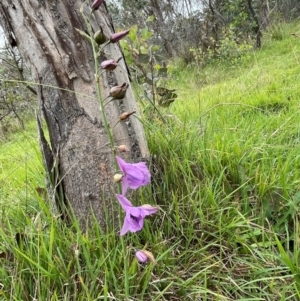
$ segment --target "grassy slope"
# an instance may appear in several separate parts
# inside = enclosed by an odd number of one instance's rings
[[[129,235],[123,241],[113,232],[101,233],[97,226],[86,233],[80,233],[75,221],[72,228],[65,228],[52,216],[35,191],[43,182],[41,162],[36,143],[32,137],[36,134],[31,126],[29,133],[14,134],[10,141],[0,146],[1,162],[1,190],[0,203],[5,204],[0,223],[1,248],[7,257],[0,260],[0,300],[120,300],[300,300],[299,255],[299,226],[298,217],[300,166],[299,88],[300,66],[300,40],[289,35],[300,30],[296,25],[285,27],[280,33],[283,39],[266,43],[261,51],[252,54],[237,65],[212,65],[198,71],[194,68],[174,69],[174,79],[170,86],[177,86],[179,97],[168,111],[169,125],[158,122],[145,123],[148,135],[151,152],[156,155],[159,171],[156,176],[153,192],[146,188],[141,195],[143,203],[160,204],[161,210],[157,218],[147,221],[144,230],[136,235]],[[133,248],[142,248],[146,244],[156,257],[158,265],[138,265],[133,255]],[[16,241],[15,234],[24,238]]]
[[[36,188],[45,186],[43,166],[37,140],[36,122],[31,121],[26,124],[26,131],[15,132],[12,134],[8,134],[9,138],[0,144],[0,204],[2,217],[11,214],[11,212],[17,212],[20,208],[24,209],[28,212],[32,210],[36,210],[37,204],[36,196],[37,197]]]

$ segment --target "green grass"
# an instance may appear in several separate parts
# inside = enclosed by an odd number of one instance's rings
[[[156,158],[152,189],[143,189],[140,195],[144,203],[158,204],[161,209],[155,218],[148,219],[142,232],[121,239],[110,228],[103,234],[97,225],[85,232],[81,231],[76,221],[68,228],[51,214],[48,206],[36,191],[36,187],[44,187],[44,175],[33,122],[26,132],[15,133],[4,143],[0,145],[1,216],[0,223],[0,251],[0,300],[175,300],[300,300],[299,239],[300,167],[300,127],[299,118],[300,40],[289,34],[300,32],[299,24],[279,25],[265,34],[263,49],[251,53],[237,64],[213,63],[199,71],[193,66],[173,68],[170,88],[176,87],[179,97],[163,114],[169,123],[165,124],[158,119],[144,120],[151,152]],[[134,250],[146,246],[155,256],[158,264],[141,265],[134,259]]]
[[[0,204],[1,208],[14,208],[17,206],[25,206],[32,202],[36,206],[36,189],[39,187],[44,187],[45,185],[43,166],[37,140],[36,122],[34,120],[27,123],[26,127],[27,131],[20,130],[9,135],[5,142],[0,143]]]

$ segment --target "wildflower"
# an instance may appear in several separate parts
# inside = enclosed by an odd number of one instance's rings
[[[110,42],[113,43],[117,43],[119,41],[128,34],[130,30],[129,29],[127,30],[116,33],[115,33],[110,36]]]
[[[114,70],[118,65],[116,61],[112,60],[106,60],[102,62],[100,66],[101,66],[102,69],[109,70]]]
[[[127,83],[123,83],[123,84],[119,86],[115,86],[110,89],[110,96],[116,99],[123,99],[125,97],[126,93],[126,91],[129,85]]]
[[[121,236],[126,234],[129,231],[133,233],[140,231],[143,227],[144,223],[144,219],[145,217],[150,215],[156,213],[158,209],[157,208],[147,204],[148,205],[143,205],[139,207],[134,207],[131,203],[125,196],[117,194],[116,196],[118,200],[126,214],[125,217],[122,229],[121,228],[120,234]]]
[[[126,194],[128,187],[132,189],[136,189],[142,186],[144,186],[150,183],[150,180],[151,176],[145,162],[133,163],[134,164],[128,163],[127,164],[124,160],[117,156],[116,158],[120,169],[124,175],[122,179],[122,193],[123,197]]]
[[[93,10],[97,10],[101,5],[104,1],[105,0],[95,0],[92,4],[91,6]]]

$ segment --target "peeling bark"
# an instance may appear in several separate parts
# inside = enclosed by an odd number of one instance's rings
[[[37,92],[40,111],[45,119],[49,133],[50,141],[46,142],[40,126],[41,144],[47,171],[53,188],[52,195],[56,195],[51,202],[65,202],[61,206],[66,206],[66,213],[70,212],[70,205],[82,225],[89,221],[93,213],[101,226],[105,226],[104,212],[108,211],[112,217],[114,210],[116,187],[112,180],[115,171],[114,160],[114,153],[111,149],[107,133],[104,128],[96,95],[95,87],[94,64],[91,46],[74,28],[87,32],[85,24],[79,11],[82,2],[78,0],[43,1],[39,0],[0,0],[0,22],[7,38],[13,37],[21,54],[31,69]],[[119,123],[114,127],[119,115],[125,111],[138,111],[130,85],[124,100],[111,102],[104,108],[110,127],[114,129],[114,139],[116,144],[126,144],[132,151],[124,159],[134,162],[149,159],[149,153],[142,125],[135,116],[131,116],[128,122]],[[120,60],[120,67],[108,73],[104,73],[101,79],[103,98],[107,96],[111,87],[129,81],[124,60]],[[94,33],[101,26],[108,37],[112,34],[113,28],[106,8],[103,4],[100,10],[95,12],[91,16],[91,23]],[[101,56],[99,62],[105,59],[118,59],[123,56],[118,44],[109,44]]]

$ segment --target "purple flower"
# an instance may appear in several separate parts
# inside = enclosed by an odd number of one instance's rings
[[[135,256],[139,262],[140,262],[144,263],[148,261],[148,257],[146,255],[143,251],[144,250],[138,250],[135,254]]]
[[[113,60],[106,60],[102,62],[100,66],[101,66],[102,69],[109,70],[113,70],[118,66],[117,62],[116,62]]]
[[[130,29],[116,33],[112,34],[110,37],[110,42],[113,43],[117,43],[119,41],[129,33]]]
[[[118,200],[126,214],[125,217],[124,221],[123,226],[120,233],[121,236],[125,235],[128,231],[134,233],[141,230],[143,228],[144,222],[144,218],[149,215],[156,213],[158,209],[157,208],[147,204],[139,207],[134,207],[131,203],[125,196],[117,194],[116,196]]]
[[[95,0],[91,6],[93,10],[97,10],[101,5],[104,1],[105,0]]]
[[[136,163],[130,164],[132,163],[126,163],[124,160],[117,156],[116,158],[120,169],[124,175],[122,179],[122,193],[123,197],[126,194],[128,187],[132,189],[136,189],[142,186],[144,186],[150,183],[150,180],[151,176],[145,162]]]

